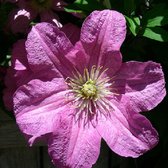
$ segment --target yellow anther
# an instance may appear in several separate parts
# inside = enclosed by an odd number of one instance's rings
[[[83,97],[87,99],[95,97],[97,94],[97,88],[95,84],[95,81],[94,81],[90,79],[84,84],[83,85],[81,91],[83,96],[85,96]]]

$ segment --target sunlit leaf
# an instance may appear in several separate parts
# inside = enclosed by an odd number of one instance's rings
[[[64,8],[66,12],[73,13],[82,13],[82,10],[76,9],[70,9],[74,7],[73,6],[69,6]]]
[[[167,42],[168,40],[168,32],[163,29],[164,28],[156,27],[153,27],[149,28],[145,28],[143,35],[144,36],[151,39],[162,42]]]
[[[140,19],[137,17],[133,17],[135,18],[131,17],[133,18],[126,16],[125,17],[127,21],[128,26],[133,35],[136,36],[138,33],[140,26]]]
[[[168,9],[165,4],[157,4],[159,5],[155,5],[152,9],[147,12],[146,13],[143,17],[143,19],[142,24],[146,26],[147,27],[163,26],[167,24],[168,24]]]

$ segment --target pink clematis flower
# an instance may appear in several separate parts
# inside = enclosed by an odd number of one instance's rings
[[[59,27],[62,27],[62,25],[59,21],[59,20],[58,16],[54,13],[54,10],[57,11],[63,10],[63,8],[66,4],[61,0],[19,0],[17,1],[18,9],[14,9],[13,12],[12,10],[9,16],[9,21],[8,25],[13,33],[24,33],[28,31],[30,22],[34,20],[39,14],[41,22],[48,22],[54,24]]]
[[[25,44],[25,40],[19,40],[18,42],[14,44],[12,54],[11,62],[11,66],[8,68],[7,73],[5,77],[5,84],[6,88],[4,89],[4,93],[3,100],[6,107],[10,112],[13,108],[13,95],[16,90],[19,86],[24,84],[28,82],[28,81],[33,78],[31,77],[33,74],[28,65],[27,59],[26,56]],[[11,86],[11,82],[12,80],[12,84]],[[23,77],[24,75],[24,79]]]
[[[6,75],[6,70],[7,68],[2,66],[1,64],[0,66],[0,81],[3,81],[4,79],[5,73]]]
[[[6,107],[9,111],[12,111],[13,107],[13,95],[15,91],[16,91],[18,87],[26,83],[35,77],[32,75],[34,75],[29,66],[27,58],[27,52],[25,48],[25,40],[19,40],[14,44],[12,52],[11,65],[8,69],[7,71],[7,75],[5,77],[5,84],[6,88],[4,89],[4,93],[3,100]],[[80,30],[77,26],[70,23],[69,23],[65,25],[60,29],[67,35],[67,36],[73,44],[75,44],[79,38],[80,34]],[[11,86],[11,82],[12,80],[12,84]],[[3,77],[4,79],[4,74]],[[24,75],[24,79],[23,77]]]
[[[80,168],[78,167],[90,168],[96,161],[99,155],[101,139],[103,138],[111,149],[116,153],[122,156],[136,158],[152,148],[158,143],[158,134],[149,121],[138,112],[150,110],[160,103],[166,94],[164,76],[160,64],[151,61],[145,62],[139,62],[133,61],[122,63],[122,56],[120,52],[120,48],[125,38],[126,30],[126,25],[124,16],[116,11],[106,10],[93,12],[84,22],[82,27],[79,41],[73,45],[64,33],[52,25],[47,23],[41,23],[34,26],[28,36],[26,43],[27,58],[27,63],[33,75],[28,79],[22,75],[22,78],[26,80],[16,90],[13,97],[14,111],[17,123],[23,133],[29,137],[29,142],[31,146],[37,139],[43,138],[47,138],[48,150],[54,164],[61,168]],[[19,57],[17,62],[21,63],[23,58]]]

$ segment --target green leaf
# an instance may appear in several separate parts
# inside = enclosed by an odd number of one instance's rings
[[[128,26],[133,35],[136,36],[138,34],[140,26],[140,19],[137,17],[131,17],[133,18],[126,16],[125,16]]]
[[[149,27],[162,26],[166,24],[168,24],[168,13],[167,16],[158,16],[152,19],[148,19],[147,24],[146,26]]]
[[[75,12],[80,13],[84,12],[88,13],[89,11],[89,13],[95,10],[99,10],[104,9],[104,7],[101,3],[96,0],[77,0],[72,4],[70,4],[64,9],[68,12]]]
[[[151,39],[162,42],[167,42],[168,40],[168,32],[163,29],[164,28],[156,27],[153,27],[149,28],[145,28],[144,33],[143,31],[143,36],[144,36]]]
[[[165,4],[157,4],[159,5],[155,5],[151,10],[147,11],[145,15],[143,17],[142,24],[146,26],[147,27],[163,26],[167,24],[168,24],[168,9]]]
[[[69,7],[64,7],[64,9],[66,12],[73,13],[82,13],[82,10],[76,9],[71,9],[71,6],[67,6]],[[72,8],[73,8],[73,7],[72,6]]]

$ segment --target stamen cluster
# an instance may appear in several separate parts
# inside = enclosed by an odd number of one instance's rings
[[[107,97],[112,94],[111,89],[112,82],[111,84],[110,79],[108,76],[104,76],[107,69],[103,70],[103,67],[100,67],[96,68],[96,66],[92,66],[92,67],[90,71],[86,68],[85,68],[82,76],[77,70],[73,78],[69,78],[69,82],[68,84],[70,87],[70,89],[74,96],[74,100],[73,101],[76,109],[77,108],[78,109],[76,114],[78,117],[85,116],[83,117],[88,117],[98,113],[99,112],[101,112],[106,115],[109,110],[109,105],[111,108],[111,104]]]

